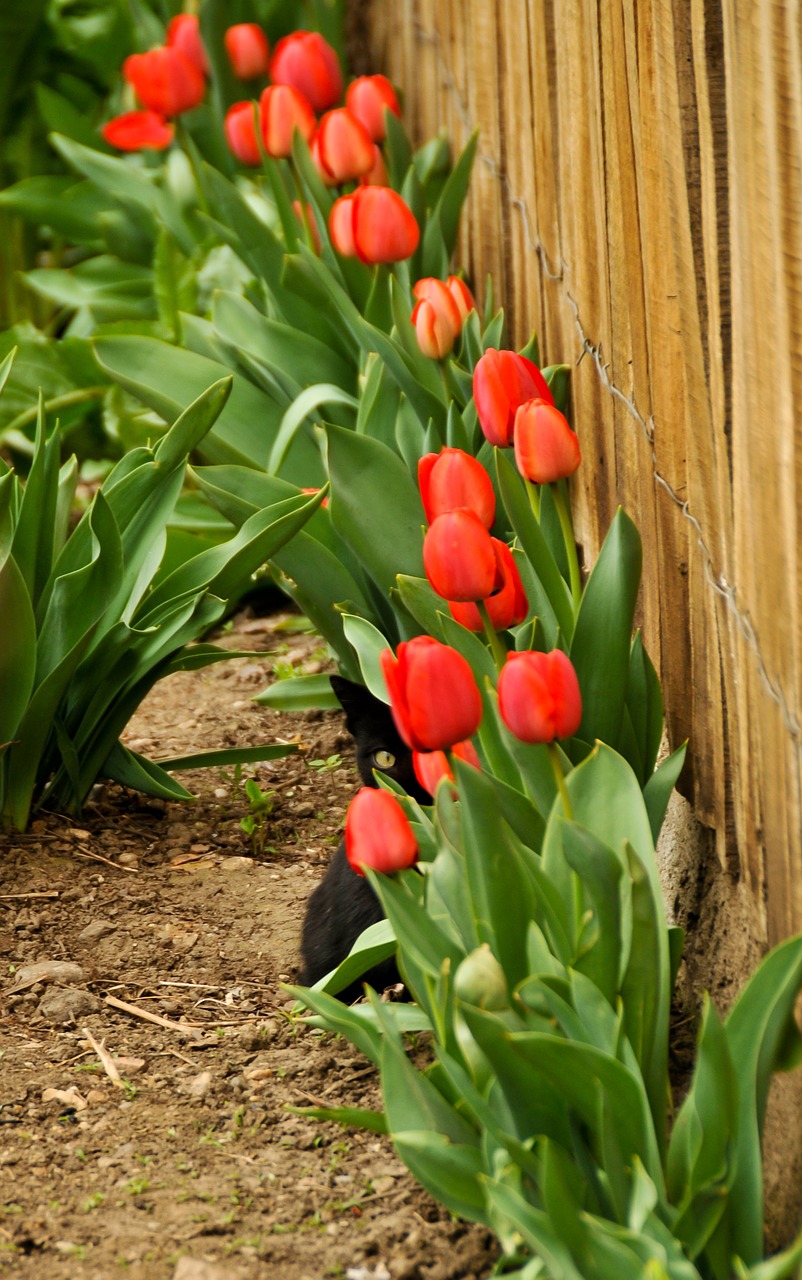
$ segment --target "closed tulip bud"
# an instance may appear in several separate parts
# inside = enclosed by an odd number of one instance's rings
[[[506,447],[512,443],[515,415],[520,405],[534,398],[539,398],[552,405],[553,398],[543,375],[534,363],[512,351],[489,348],[476,364],[473,376],[473,395],[477,413],[483,433],[491,444]]]
[[[134,152],[146,149],[163,150],[173,141],[174,128],[160,115],[152,111],[145,110],[125,113],[110,120],[101,128],[101,134],[109,144],[123,151]]]
[[[346,105],[362,122],[375,142],[383,141],[387,132],[385,114],[387,110],[400,117],[400,107],[393,86],[385,76],[377,74],[357,78],[349,86],[346,92]]]
[[[470,664],[459,652],[429,636],[420,636],[399,644],[396,657],[388,648],[379,657],[390,699],[392,715],[401,737],[412,750],[429,751],[445,749],[472,736],[478,728],[482,714],[482,700]]]
[[[267,75],[269,60],[269,44],[266,36],[260,25],[253,23],[241,23],[230,26],[224,33],[224,45],[233,71],[236,77],[242,80],[250,80]]]
[[[418,247],[420,232],[417,220],[401,196],[391,188],[378,186],[361,186],[353,194],[353,238],[356,255],[364,262],[371,264],[400,261],[411,256]]]
[[[483,601],[493,628],[497,631],[505,630],[524,621],[528,613],[528,602],[518,568],[511,550],[505,542],[497,539],[491,539],[496,557],[496,576],[493,593]],[[449,601],[449,608],[454,619],[469,630],[478,632],[483,630],[483,622],[476,604],[466,602]]]
[[[581,695],[575,670],[569,658],[560,649],[547,653],[527,651],[508,654],[498,682],[499,708],[503,721],[516,737],[527,743],[552,743],[555,739],[570,737],[578,731],[582,717]]]
[[[492,594],[496,578],[496,557],[491,536],[475,512],[467,508],[459,508],[435,518],[425,535],[423,547],[424,568],[430,584],[437,594],[449,601],[472,601],[483,600]]]
[[[509,991],[503,968],[491,951],[489,945],[485,943],[465,957],[458,967],[454,976],[454,991],[458,998],[465,1003],[490,1011],[499,1011],[510,1007]]]
[[[429,524],[440,515],[461,508],[468,508],[478,516],[485,528],[490,529],[495,517],[495,495],[490,475],[478,460],[463,450],[445,446],[440,452],[424,455],[418,461],[418,480],[422,502]]]
[[[363,124],[346,108],[337,108],[326,113],[320,121],[316,138],[319,163],[328,175],[332,183],[337,184],[353,181],[368,173],[373,166],[375,158],[374,144]]]
[[[259,108],[262,139],[266,152],[273,157],[287,157],[291,155],[294,134],[296,129],[306,141],[310,138],[315,128],[315,117],[311,106],[301,92],[287,85],[274,85],[265,89],[261,94]]]
[[[513,438],[516,462],[520,473],[535,483],[541,484],[553,482],[572,475],[580,465],[581,455],[577,437],[563,414],[553,404],[534,398],[520,406],[516,413]]]
[[[471,310],[477,310],[477,305],[472,293],[463,280],[459,277],[452,275],[447,278],[446,284],[459,310],[462,324],[464,322]]]
[[[413,288],[413,294],[418,300],[411,314],[411,322],[415,328],[419,347],[424,355],[433,359],[440,359],[449,354],[460,331],[462,322],[458,306],[445,283],[435,278],[427,278],[417,282]]]
[[[333,187],[337,185],[334,179],[323,165],[320,154],[319,139],[319,129],[316,128],[309,141],[310,155],[320,179],[326,187]]]
[[[190,59],[177,48],[166,46],[145,53],[130,55],[123,64],[122,73],[127,82],[131,84],[139,100],[146,108],[163,116],[171,117],[198,106],[205,95],[205,81],[202,73]]]
[[[320,113],[334,106],[342,97],[342,76],[338,57],[334,50],[318,32],[297,31],[278,41],[270,65],[270,75],[274,84],[290,85],[302,92],[311,104],[315,112]]]
[[[178,49],[195,64],[199,71],[205,76],[209,76],[210,70],[208,59],[200,32],[198,16],[192,14],[178,14],[171,19],[167,27],[166,36],[167,45]]]
[[[363,877],[366,867],[386,875],[414,866],[418,858],[418,847],[413,831],[398,800],[391,793],[369,787],[362,787],[353,799],[346,814],[345,827],[345,846],[347,860],[354,871]]]
[[[243,101],[232,105],[227,112],[224,121],[224,131],[229,148],[239,162],[246,165],[257,166],[261,163],[261,153],[257,133],[257,107],[252,101]]]
[[[356,257],[353,228],[353,208],[354,194],[347,194],[335,201],[329,215],[329,232],[333,246],[343,257]]]
[[[443,750],[425,752],[413,751],[412,756],[413,768],[417,779],[421,786],[433,796],[441,779],[446,778],[453,783],[454,775],[448,757]],[[452,745],[451,753],[477,769],[481,768],[479,757],[472,743],[469,740]]]

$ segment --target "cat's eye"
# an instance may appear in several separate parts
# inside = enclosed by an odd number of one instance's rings
[[[376,768],[387,771],[394,766],[396,762],[396,756],[387,750],[379,749],[373,755],[373,760]]]

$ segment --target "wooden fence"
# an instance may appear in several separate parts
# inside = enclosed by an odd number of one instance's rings
[[[536,329],[545,361],[573,364],[573,416],[584,452],[575,487],[578,535],[591,564],[617,504],[623,503],[639,525],[644,544],[643,629],[664,683],[671,743],[691,740],[690,764],[682,783],[700,820],[714,829],[721,866],[745,876],[765,939],[773,942],[802,927],[802,727],[800,723],[802,444],[802,39],[796,5],[773,0],[362,0],[352,11],[352,30],[370,56],[370,70],[384,70],[403,92],[407,125],[419,141],[446,127],[456,147],[479,127],[479,152],[459,250],[480,296],[489,271],[518,346]]]

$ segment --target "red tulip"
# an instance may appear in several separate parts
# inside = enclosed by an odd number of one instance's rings
[[[433,359],[440,359],[449,354],[461,329],[462,321],[458,305],[445,283],[437,278],[425,278],[414,284],[413,293],[418,300],[411,314],[411,321],[415,329],[419,346],[424,355]]]
[[[446,753],[442,751],[421,752],[413,751],[412,756],[413,768],[417,779],[421,786],[433,796],[440,781],[444,776],[453,782],[454,775]],[[451,753],[477,769],[482,768],[476,750],[469,739],[452,745]]]
[[[338,108],[328,112],[321,118],[316,136],[318,161],[333,183],[338,184],[355,180],[367,174],[374,165],[375,155],[374,145],[364,125],[346,108]]]
[[[302,206],[300,201],[293,200],[292,205],[294,213],[310,238],[316,253],[321,253],[321,244],[319,232],[312,208],[310,204]],[[325,498],[322,505],[327,505]]]
[[[359,77],[350,84],[346,92],[346,105],[362,122],[375,142],[383,141],[386,136],[385,110],[390,110],[395,116],[400,116],[400,107],[393,86],[385,76],[379,74]]]
[[[173,141],[174,128],[160,115],[153,111],[145,110],[125,113],[110,120],[102,127],[101,134],[107,142],[123,151],[133,152],[145,149],[163,150]]]
[[[199,105],[205,95],[205,83],[203,75],[196,65],[177,48],[166,46],[144,53],[131,55],[125,59],[122,70],[124,78],[132,85],[138,98],[146,108],[164,116],[174,116]]]
[[[412,750],[422,751],[444,749],[473,735],[481,722],[482,700],[470,665],[460,653],[429,636],[419,636],[410,641],[399,643],[396,658],[389,649],[383,651],[380,660],[391,702],[391,711],[400,736]]]
[[[418,847],[413,831],[399,802],[391,793],[370,787],[362,787],[353,799],[346,814],[345,827],[345,846],[347,860],[354,871],[363,877],[366,867],[381,873],[388,874],[402,870],[414,865],[418,858]]]
[[[463,450],[445,446],[440,452],[423,455],[418,462],[418,482],[427,522],[431,523],[438,516],[459,508],[469,508],[478,516],[485,528],[490,529],[495,517],[495,494],[490,476],[478,460]]]
[[[461,323],[464,322],[471,310],[477,310],[477,305],[472,293],[463,280],[459,277],[452,275],[446,281],[447,287],[453,298],[460,313]]]
[[[166,44],[171,47],[176,48],[186,56],[198,69],[205,76],[210,75],[210,67],[200,32],[198,16],[192,14],[178,14],[171,19],[167,27],[166,36]]]
[[[240,163],[252,166],[259,166],[262,158],[257,135],[256,120],[257,108],[253,101],[244,101],[233,104],[226,113],[224,124],[225,136],[230,149]]]
[[[496,558],[491,537],[481,520],[474,511],[463,507],[437,516],[428,529],[423,543],[423,559],[426,575],[435,593],[450,601],[475,601],[484,599],[492,594],[496,579]]]
[[[380,147],[374,144],[374,160],[371,169],[362,177],[361,182],[368,185],[387,187],[388,183],[388,174],[383,154]]]
[[[517,738],[528,743],[550,743],[556,738],[568,738],[577,732],[582,718],[581,694],[576,674],[570,659],[559,649],[547,653],[528,651],[508,654],[498,682],[499,708],[503,721]]]
[[[338,57],[334,50],[318,32],[297,31],[279,40],[276,46],[270,66],[270,75],[274,84],[290,85],[302,92],[311,104],[316,113],[322,112],[334,106],[342,97],[342,77]]]
[[[416,251],[419,242],[420,232],[417,221],[402,197],[391,188],[378,186],[362,186],[353,194],[353,238],[356,255],[364,262],[371,264],[400,261],[409,257]]]
[[[534,363],[512,351],[489,348],[476,364],[473,376],[473,396],[480,424],[486,438],[493,445],[508,446],[512,443],[515,415],[520,405],[534,398],[539,398],[552,405],[553,398],[543,375]]]
[[[497,539],[491,539],[496,557],[496,576],[493,593],[483,601],[493,628],[497,631],[505,630],[524,621],[528,613],[528,603],[521,578],[512,552],[506,543]],[[449,601],[450,612],[455,620],[468,629],[477,632],[483,630],[483,623],[476,604],[468,602]]]
[[[267,38],[261,27],[255,23],[241,23],[230,26],[224,33],[224,44],[233,72],[239,79],[248,80],[267,75],[269,60],[269,46]]]
[[[263,142],[266,152],[273,157],[289,157],[292,152],[293,137],[296,129],[307,142],[315,129],[315,117],[311,105],[301,92],[288,85],[273,85],[263,91],[259,101],[260,122]]]
[[[354,194],[348,194],[341,197],[334,202],[329,215],[329,231],[332,243],[337,252],[346,257],[356,257],[353,230],[353,206]]]
[[[577,437],[563,414],[552,404],[539,399],[533,399],[521,405],[516,412],[513,437],[516,462],[520,473],[537,484],[550,483],[573,474],[580,465],[581,455]]]

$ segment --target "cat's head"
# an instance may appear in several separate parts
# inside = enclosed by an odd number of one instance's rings
[[[385,774],[421,803],[431,803],[431,795],[417,782],[412,763],[412,753],[398,733],[389,707],[377,698],[364,686],[334,674],[330,679],[333,690],[345,713],[347,727],[355,741],[357,767],[365,785],[376,786],[373,770]]]

